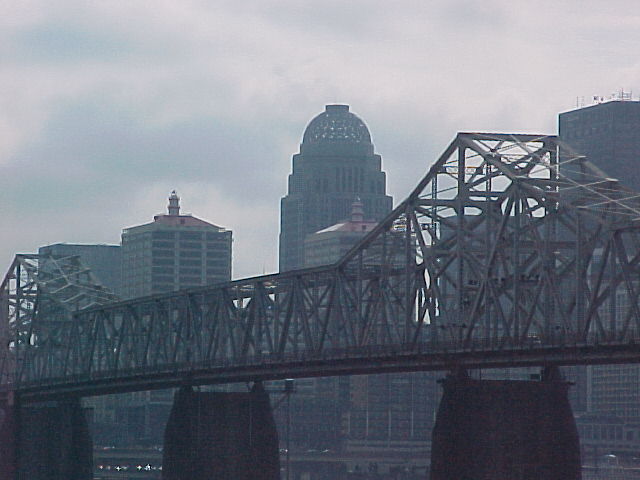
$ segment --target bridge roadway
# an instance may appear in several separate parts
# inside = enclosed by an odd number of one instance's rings
[[[65,395],[91,395],[199,384],[400,371],[515,366],[639,362],[640,333],[640,206],[637,193],[627,190],[559,142],[555,136],[460,133],[406,199],[335,265],[253,278],[90,308],[61,319],[44,311],[27,322],[18,315],[13,323],[2,326],[2,382],[25,402]]]
[[[419,371],[436,371],[455,370],[460,367],[472,369],[534,366],[627,363],[640,361],[640,352],[636,344],[618,345],[542,345],[532,342],[518,348],[497,350],[482,348],[481,344],[465,349],[459,349],[454,345],[440,345],[438,350],[429,349],[422,353],[420,344],[415,351],[403,350],[402,346],[356,347],[336,352],[328,351],[316,356],[311,354],[265,355],[249,358],[241,364],[232,362],[198,365],[194,364],[170,365],[160,371],[143,368],[139,369],[123,370],[118,378],[96,375],[87,377],[77,376],[47,379],[45,383],[27,383],[18,390],[21,401],[40,401],[70,396],[89,396],[176,387],[187,385],[202,385],[251,382],[292,378]]]

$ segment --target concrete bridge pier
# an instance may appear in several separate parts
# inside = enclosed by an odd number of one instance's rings
[[[581,465],[578,433],[568,398],[568,383],[561,380],[556,369],[546,370],[542,381],[507,381],[470,379],[465,373],[449,376],[442,382],[444,391],[437,415],[432,437],[431,480],[581,480]]]
[[[196,392],[189,388],[182,388],[176,393],[174,403],[165,432],[163,459],[163,480],[208,480],[214,478],[240,480],[280,480],[280,468],[277,432],[270,405],[268,395],[260,383],[256,383],[250,392],[244,393],[210,392]]]
[[[14,479],[16,476],[16,451],[17,431],[16,427],[17,421],[17,417],[13,399],[13,392],[8,392],[0,397],[0,479]]]
[[[14,408],[13,422],[16,451],[16,475],[1,478],[15,478],[19,480],[91,480],[93,476],[93,447],[86,417],[78,397],[70,400],[45,402]]]

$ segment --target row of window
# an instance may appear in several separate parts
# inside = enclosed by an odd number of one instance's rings
[[[200,259],[180,258],[178,264],[181,267],[202,267],[204,264],[208,267],[226,267],[230,265],[230,259],[224,258],[209,259],[204,262]],[[166,266],[175,266],[175,258],[154,258],[152,263],[153,267]]]
[[[173,249],[177,248],[182,249],[201,249],[205,248],[208,250],[225,250],[229,249],[229,242],[225,241],[217,242],[207,242],[183,241],[178,242],[176,247],[176,242],[167,240],[154,240],[151,245],[154,248],[169,248]]]
[[[220,272],[215,272],[215,273],[207,275],[205,283],[202,279],[200,275],[195,276],[187,274],[180,274],[177,278],[173,275],[159,274],[154,274],[152,277],[153,288],[158,285],[169,285],[173,286],[176,282],[183,287],[192,286],[197,286],[210,283],[214,283],[227,280],[220,277]]]
[[[187,240],[202,240],[204,237],[208,240],[218,240],[222,236],[230,236],[231,232],[227,231],[219,232],[189,232],[181,231],[177,232],[167,231],[157,231],[152,233],[152,238],[155,240],[168,240],[177,238]]]
[[[180,250],[176,252],[180,258],[197,258],[199,259],[203,257],[203,252],[199,250]],[[161,257],[165,258],[174,257],[176,250],[155,249],[153,253],[154,257],[154,263],[156,257]],[[213,254],[218,258],[221,256],[219,252],[206,252],[209,257]],[[207,260],[208,262],[212,261],[216,262],[220,260],[215,259],[215,260]]]
[[[603,425],[581,425],[578,427],[581,437],[586,439],[619,440],[623,440],[623,430],[621,426]],[[634,440],[634,430],[630,430],[626,432],[626,440]]]

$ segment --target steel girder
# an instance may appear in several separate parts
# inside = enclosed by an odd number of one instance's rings
[[[48,362],[59,364],[67,343],[64,339],[64,331],[72,320],[73,313],[86,308],[94,307],[117,301],[119,298],[99,283],[77,255],[61,256],[30,254],[17,254],[0,285],[0,379],[2,384],[15,384],[31,375],[32,365],[29,360],[33,350],[48,348]],[[49,344],[54,338],[57,343]]]
[[[559,142],[555,136],[536,135],[459,133],[406,200],[335,265],[252,278],[79,311],[58,330],[35,325],[36,344],[20,344],[27,368],[17,381],[24,391],[121,389],[152,388],[186,381],[207,382],[397,370],[544,364],[608,363],[640,360],[635,344],[640,338],[639,283],[640,243],[638,194],[627,190]]]

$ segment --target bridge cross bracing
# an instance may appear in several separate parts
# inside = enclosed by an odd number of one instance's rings
[[[628,190],[550,135],[459,133],[404,201],[335,265],[256,277],[166,294],[84,308],[54,320],[43,311],[20,317],[8,314],[3,326],[2,381],[26,398],[69,393],[92,394],[194,384],[378,372],[512,366],[634,362],[640,359],[636,343],[640,341],[640,258],[640,194]],[[4,311],[12,294],[5,279],[2,290]]]

